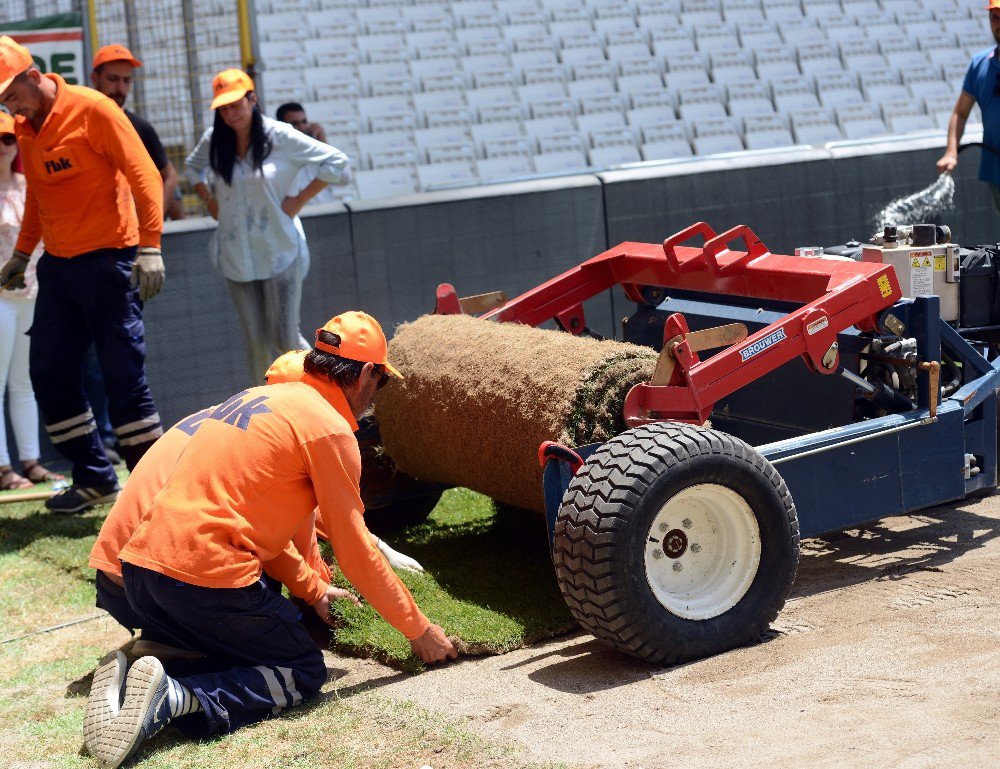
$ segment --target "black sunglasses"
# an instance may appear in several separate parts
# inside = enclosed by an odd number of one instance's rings
[[[9,146],[16,144],[16,135],[8,133],[3,133],[5,134],[0,135],[0,143]]]
[[[379,376],[379,380],[376,386],[376,390],[381,389],[390,381],[390,376],[381,364],[375,364],[374,370]]]

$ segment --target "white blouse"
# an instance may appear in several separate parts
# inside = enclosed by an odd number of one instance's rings
[[[14,174],[11,186],[0,187],[0,270],[12,256],[22,223],[26,194],[26,180],[22,174]],[[25,272],[26,287],[22,289],[13,289],[0,292],[0,297],[6,298],[35,299],[37,292],[36,266],[45,246],[40,241],[31,256]]]
[[[264,126],[272,142],[271,152],[264,161],[261,174],[254,171],[251,152],[235,161],[231,185],[216,177],[209,167],[209,151],[213,128],[207,129],[185,163],[185,177],[193,184],[204,181],[213,187],[219,210],[219,226],[210,243],[210,260],[225,278],[237,282],[269,279],[285,271],[296,259],[301,260],[302,274],[308,272],[309,252],[299,216],[290,217],[281,210],[281,202],[288,195],[298,190],[296,179],[301,169],[309,167],[316,168],[315,178],[331,184],[346,184],[350,179],[349,161],[346,155],[330,145],[318,142],[289,125],[263,116]]]

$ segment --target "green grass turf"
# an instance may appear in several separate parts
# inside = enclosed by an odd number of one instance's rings
[[[498,513],[490,499],[463,489],[450,489],[426,523],[403,530],[386,538],[394,548],[418,560],[426,570],[426,574],[399,573],[426,615],[460,641],[465,654],[499,654],[572,629],[573,622],[557,588],[547,546],[545,527],[541,515],[503,507]],[[5,555],[14,552],[20,557],[7,567],[27,583],[17,590],[0,592],[0,609],[26,591],[45,594],[45,582],[54,574],[69,578],[60,589],[60,610],[52,624],[93,613],[93,574],[86,561],[107,510],[106,506],[79,516],[48,513],[41,501],[0,505],[0,565]],[[420,668],[405,639],[364,603],[360,608],[341,601],[335,609],[340,622],[330,647],[341,653],[369,657],[412,672]],[[33,629],[28,623],[5,623],[4,638]]]
[[[41,500],[0,505],[0,642],[0,680],[0,766],[61,768],[95,767],[94,759],[79,754],[84,706],[82,698],[66,696],[68,684],[87,674],[106,651],[123,642],[128,635],[94,608],[93,572],[85,566],[87,556],[108,509],[107,505],[77,516],[47,513]],[[140,765],[152,769],[195,769],[228,764],[262,769],[279,766],[325,769],[386,769],[430,764],[441,769],[539,769],[508,747],[483,740],[458,723],[405,702],[397,702],[361,689],[338,690],[330,683],[316,702],[221,739],[189,742],[170,729],[141,750]],[[569,618],[557,591],[546,549],[544,528],[536,515],[520,519],[516,510],[495,514],[491,502],[465,490],[448,491],[429,522],[391,538],[395,547],[423,562],[430,575],[405,578],[431,617],[481,650],[501,651],[570,626]],[[338,647],[377,656],[409,669],[417,667],[401,637],[366,608],[347,619]],[[37,631],[97,615],[101,618],[46,632]]]
[[[424,613],[451,636],[459,637],[464,654],[498,654],[570,630],[574,624],[558,590],[549,556],[544,520],[539,514],[502,507],[497,511],[489,499],[464,489],[450,489],[444,496],[426,523],[402,531],[386,540],[396,549],[418,560],[426,570],[425,574],[399,573]],[[332,647],[340,653],[369,657],[409,670],[419,668],[419,662],[411,656],[408,642],[379,618],[369,605],[356,606],[342,600],[336,607],[339,624]]]

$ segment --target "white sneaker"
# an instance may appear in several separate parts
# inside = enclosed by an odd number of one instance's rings
[[[169,700],[169,680],[160,661],[153,657],[147,656],[141,658],[132,665],[126,677],[124,698],[119,714],[100,733],[96,742],[94,754],[103,769],[116,769],[135,753],[143,741],[151,738],[165,727],[171,719],[171,708]]]
[[[85,747],[91,755],[96,756],[96,750],[99,734],[119,713],[124,693],[127,664],[126,656],[119,650],[115,650],[104,657],[94,672],[83,725]]]

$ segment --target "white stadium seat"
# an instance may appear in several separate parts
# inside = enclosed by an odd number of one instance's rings
[[[641,136],[641,140],[646,143],[662,143],[674,141],[687,141],[688,137],[688,133],[685,125],[682,121],[673,121],[642,126],[640,130]]]
[[[417,165],[417,175],[420,188],[424,190],[435,188],[447,188],[478,183],[479,179],[471,162],[457,162]]]
[[[834,141],[840,141],[843,137],[840,129],[836,124],[830,123],[805,123],[793,127],[793,133],[796,143],[800,144],[821,145]]]
[[[628,110],[626,114],[627,123],[636,128],[641,128],[649,126],[676,122],[676,114],[672,108],[666,107],[653,107],[649,108]]]
[[[745,149],[741,139],[735,132],[730,134],[716,134],[700,137],[696,137],[693,141],[694,149],[698,155],[709,155],[722,153],[735,152]]]
[[[862,139],[883,136],[887,134],[888,130],[883,121],[879,118],[871,118],[862,120],[851,120],[844,123],[842,127],[844,134],[847,139]]]
[[[358,173],[368,174],[357,186],[357,196],[543,173],[554,173],[702,154],[913,132],[946,126],[972,52],[989,46],[989,32],[971,1],[835,0],[431,0],[258,0],[256,21],[260,39],[260,88],[268,106],[291,100],[303,102],[311,119],[322,124],[331,140],[350,151]],[[201,57],[212,66],[229,66],[234,39],[208,40]],[[417,183],[417,166],[446,166],[447,172],[424,169]],[[982,119],[977,110],[969,124]]]
[[[925,114],[907,114],[903,115],[891,115],[885,120],[891,132],[895,134],[902,134],[921,131],[935,130],[937,127],[934,122],[933,116]]]
[[[642,158],[647,161],[677,159],[693,156],[693,151],[691,145],[687,140],[669,140],[662,142],[656,142],[646,143],[641,146],[641,150]]]
[[[595,167],[607,167],[643,161],[638,149],[635,145],[622,145],[607,146],[591,149],[589,153],[590,163]]]
[[[393,168],[380,170],[356,171],[355,180],[360,197],[367,199],[389,198],[416,192],[416,187],[411,169],[406,168]]]
[[[533,155],[533,164],[537,173],[560,173],[568,171],[582,171],[588,167],[587,155],[581,150],[567,150],[565,151]]]
[[[780,148],[778,147],[792,146],[796,143],[790,131],[785,128],[778,129],[755,131],[746,131],[745,136],[746,148],[750,150]]]
[[[530,157],[518,155],[511,155],[481,160],[477,162],[477,167],[480,179],[484,182],[513,178],[533,174],[534,168]]]

